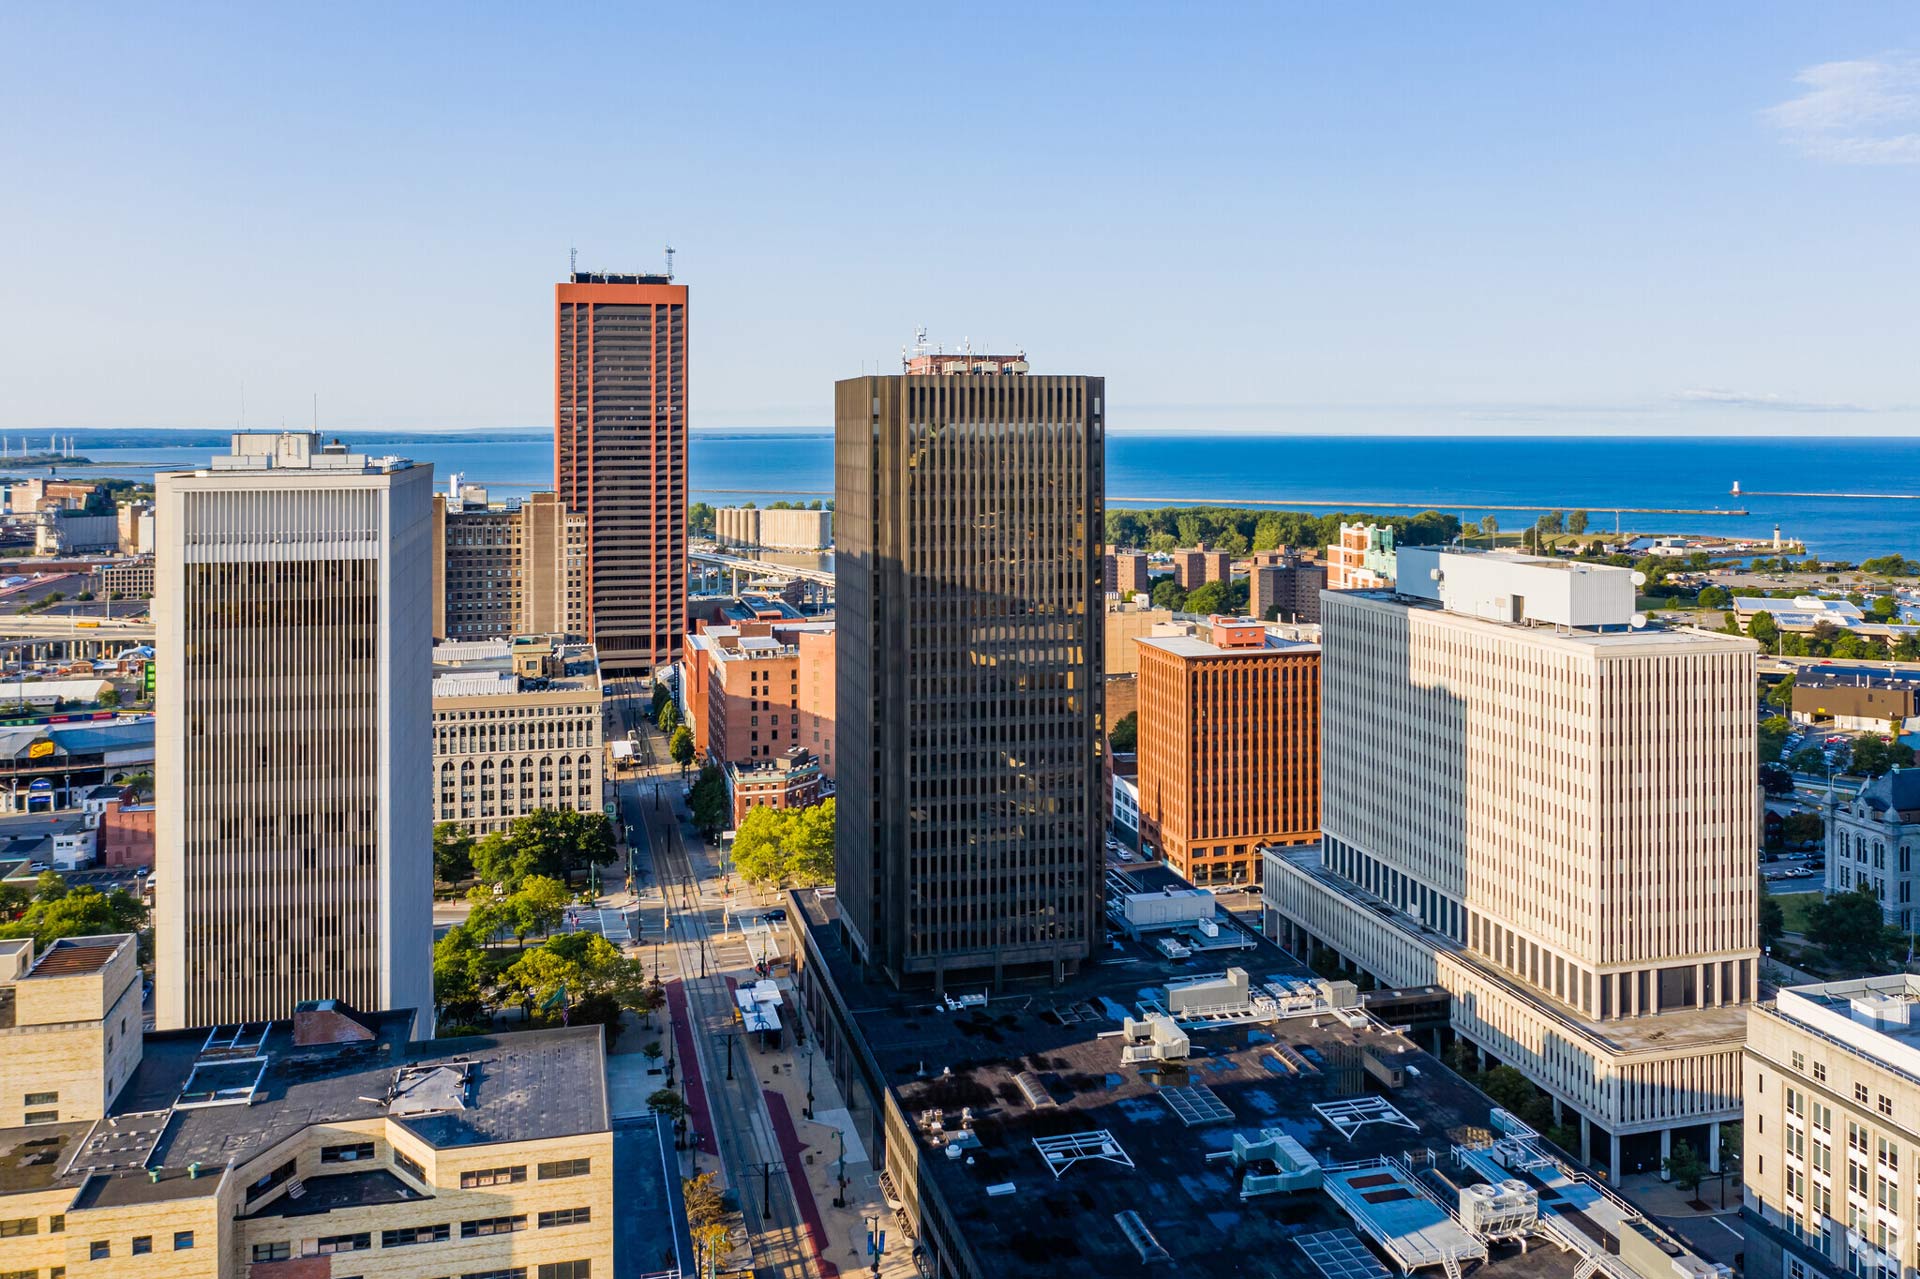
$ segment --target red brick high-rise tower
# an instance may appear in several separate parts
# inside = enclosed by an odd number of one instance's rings
[[[556,489],[565,507],[588,516],[585,584],[588,626],[608,677],[650,676],[677,657],[685,617],[687,468],[686,319],[688,289],[665,276],[575,272],[556,288]]]

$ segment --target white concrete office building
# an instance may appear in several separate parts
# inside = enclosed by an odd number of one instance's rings
[[[415,1009],[421,1034],[431,1020],[431,467],[354,454],[307,433],[235,434],[231,451],[203,469],[157,476],[156,648],[161,672],[157,681],[156,1014],[160,1029],[287,1018],[300,1001],[336,997],[360,1009]]]
[[[1913,1275],[1920,1258],[1920,1175],[1920,1031],[1912,1014],[1920,998],[1920,977],[1898,975],[1782,988],[1773,1000],[1750,1009],[1744,1083],[1743,1215],[1746,1220],[1745,1273],[1755,1279],[1807,1279],[1811,1276],[1842,1274],[1894,1278]]]
[[[1745,1005],[1756,991],[1758,802],[1754,706],[1756,645],[1734,636],[1636,626],[1630,571],[1569,561],[1401,547],[1397,592],[1327,592],[1323,597],[1322,845],[1267,852],[1265,892],[1269,929],[1297,954],[1324,947],[1393,988],[1438,984],[1452,992],[1454,1029],[1486,1054],[1518,1068],[1579,1121],[1584,1156],[1618,1172],[1657,1168],[1675,1129],[1717,1155],[1719,1124],[1740,1117],[1739,1064]]]

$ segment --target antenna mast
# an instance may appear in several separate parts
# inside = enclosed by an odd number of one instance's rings
[[[570,247],[570,276],[577,274],[577,247]]]
[[[670,244],[665,247],[666,273],[667,278],[670,282],[673,277],[673,264],[675,253],[676,252]]]

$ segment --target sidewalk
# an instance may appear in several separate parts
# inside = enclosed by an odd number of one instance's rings
[[[1727,1188],[1727,1207],[1720,1208],[1720,1174],[1710,1174],[1696,1191],[1689,1194],[1670,1182],[1662,1181],[1657,1172],[1629,1174],[1614,1188],[1648,1215],[1663,1218],[1676,1218],[1738,1215],[1740,1205],[1740,1190],[1737,1176],[1730,1179]],[[1704,1212],[1691,1205],[1695,1197],[1710,1206]]]

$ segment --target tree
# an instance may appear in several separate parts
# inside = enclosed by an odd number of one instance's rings
[[[480,838],[471,853],[474,871],[483,882],[513,893],[528,876],[539,875],[564,880],[574,872],[613,860],[614,846],[611,823],[604,814],[550,809],[541,809],[514,819],[507,830]]]
[[[708,765],[702,768],[692,789],[691,803],[692,819],[696,827],[709,833],[724,829],[731,816],[730,802],[724,777],[717,765]]]
[[[34,901],[45,902],[56,901],[65,896],[68,890],[64,877],[58,871],[49,870],[41,872],[35,879]]]
[[[1725,608],[1730,604],[1731,597],[1725,588],[1716,585],[1705,587],[1699,592],[1696,603],[1702,609]]]
[[[1778,627],[1771,615],[1765,612],[1756,612],[1747,623],[1747,634],[1765,647],[1770,649],[1778,642],[1780,635]]]
[[[1669,1179],[1681,1189],[1690,1193],[1697,1191],[1699,1185],[1708,1173],[1707,1165],[1684,1139],[1676,1139],[1673,1144],[1671,1154],[1663,1160],[1663,1169]]]
[[[1768,691],[1765,700],[1768,705],[1782,711],[1791,710],[1795,685],[1795,675],[1788,673]]]
[[[0,937],[13,938],[30,937],[42,951],[60,938],[120,933],[138,933],[145,926],[147,911],[137,898],[121,889],[105,895],[88,885],[68,890],[61,880],[56,895],[39,895],[18,921],[0,926]]]
[[[1489,547],[1497,546],[1499,530],[1499,523],[1497,517],[1490,512],[1480,521],[1481,527],[1488,539]]]
[[[433,861],[435,878],[442,883],[453,884],[473,877],[473,854],[475,842],[471,834],[455,823],[442,821],[434,826],[432,834]]]
[[[794,886],[815,886],[833,882],[836,811],[836,800],[829,798],[822,802],[794,811],[793,828],[788,837],[787,881]]]
[[[1172,577],[1163,577],[1154,581],[1150,594],[1150,600],[1154,607],[1176,612],[1184,611],[1187,600],[1187,592]]]
[[[1201,584],[1188,593],[1184,602],[1184,611],[1205,615],[1220,613],[1227,610],[1228,585],[1225,581],[1215,580]]]
[[[1575,535],[1584,534],[1588,528],[1589,520],[1589,512],[1582,509],[1576,509],[1568,516],[1566,528],[1568,533]]]
[[[656,717],[656,725],[662,733],[670,734],[682,723],[676,702],[668,699],[659,710]]]
[[[101,694],[97,701],[101,707],[109,709],[116,708],[120,705],[120,695],[117,689],[109,685]]]
[[[785,832],[781,811],[761,806],[749,809],[737,826],[732,849],[734,867],[745,882],[752,884],[771,884],[779,882],[784,874],[786,856],[781,844]]]
[[[543,876],[530,876],[521,882],[520,886],[505,899],[504,905],[516,937],[522,941],[534,932],[547,933],[560,921],[571,900],[568,890],[559,880]]]
[[[1851,752],[1851,771],[1867,777],[1876,777],[1884,774],[1894,767],[1911,767],[1914,761],[1913,748],[1904,743],[1869,734],[1855,739]]]
[[[1762,765],[1759,770],[1759,779],[1763,792],[1769,796],[1783,796],[1791,793],[1794,785],[1792,775],[1786,768],[1775,765]]]
[[[669,692],[664,683],[656,681],[653,686],[650,705],[648,714],[650,719],[657,719],[664,707],[672,700]]]
[[[1769,892],[1764,880],[1759,883],[1759,926],[1760,942],[1763,947],[1769,947],[1777,943],[1784,934],[1784,911],[1778,900]]]
[[[674,729],[670,739],[669,752],[671,757],[680,767],[683,773],[695,758],[695,745],[692,733],[685,725],[679,725]]]
[[[575,999],[606,989],[623,975],[618,969],[635,962],[626,959],[616,947],[597,932],[582,931],[557,935],[539,947],[529,950],[502,973],[502,983],[539,1007],[562,995]]]
[[[808,886],[832,881],[835,801],[831,799],[804,808],[778,809],[762,806],[749,809],[736,830],[732,854],[736,870],[747,882],[756,884]]]
[[[1771,764],[1779,759],[1786,739],[1791,731],[1791,724],[1787,717],[1776,715],[1763,720],[1759,726],[1757,740],[1760,760]]]
[[[482,942],[484,938],[470,925],[454,926],[435,943],[433,955],[434,999],[441,1010],[456,1010],[469,1015],[478,1010],[482,997],[486,971]]]
[[[1890,595],[1881,595],[1874,598],[1869,609],[1872,616],[1881,621],[1889,621],[1897,615],[1899,606],[1896,598]]]
[[[715,1173],[703,1173],[683,1180],[683,1200],[686,1206],[690,1237],[696,1251],[695,1260],[697,1272],[703,1274],[716,1274],[731,1236],[726,1216],[725,1202],[715,1182]]]
[[[1860,569],[1868,573],[1885,576],[1913,576],[1920,575],[1920,562],[1907,559],[1899,554],[1866,559],[1860,563]]]
[[[1114,724],[1108,735],[1111,748],[1118,753],[1131,753],[1136,749],[1138,718],[1137,712],[1129,712]]]
[[[1791,844],[1809,844],[1819,842],[1824,836],[1824,822],[1816,812],[1795,812],[1788,815],[1783,821],[1783,838]]]
[[[1808,912],[1806,934],[1810,941],[1821,946],[1835,963],[1857,970],[1879,972],[1887,970],[1905,940],[1904,935],[1884,922],[1882,905],[1869,887],[1862,885],[1853,891],[1835,894],[1816,904]]]

